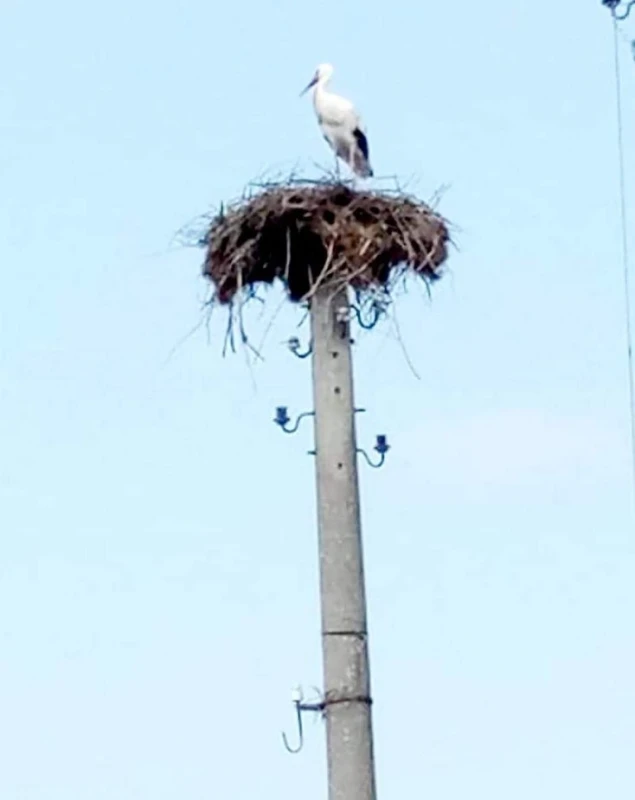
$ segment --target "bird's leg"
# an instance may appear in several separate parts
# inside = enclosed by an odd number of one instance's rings
[[[356,173],[354,168],[355,164],[355,145],[351,144],[349,148],[349,156],[348,163],[351,170],[352,176],[351,181],[353,190],[357,189],[356,188]]]
[[[339,159],[336,153],[335,158],[335,172],[336,180],[339,184],[340,180],[340,172]]]

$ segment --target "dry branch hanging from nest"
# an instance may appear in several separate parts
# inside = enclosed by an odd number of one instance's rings
[[[359,291],[376,287],[389,288],[393,276],[411,270],[429,282],[438,279],[447,254],[449,235],[445,220],[424,203],[403,194],[353,190],[342,183],[317,182],[284,183],[265,186],[259,192],[217,215],[211,222],[204,240],[207,250],[203,273],[215,286],[215,300],[222,304],[230,303],[242,291],[260,283],[272,283],[277,277],[284,283],[290,298],[295,301],[307,300],[319,285],[337,287],[348,285]]]

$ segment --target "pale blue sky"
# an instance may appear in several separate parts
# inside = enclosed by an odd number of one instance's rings
[[[332,164],[302,89],[319,61],[335,63],[334,87],[356,100],[366,122],[376,174],[401,176],[424,198],[448,184],[440,209],[461,228],[449,275],[429,301],[415,284],[395,307],[402,340],[421,379],[413,377],[392,322],[359,337],[355,355],[361,444],[385,431],[393,446],[384,470],[362,472],[379,792],[384,797],[503,800],[633,798],[635,721],[635,532],[629,451],[622,279],[620,262],[611,20],[599,1],[317,3],[154,3],[5,0],[0,29],[0,262],[2,266],[0,440],[0,796],[8,800],[324,798],[323,726],[308,724],[305,751],[294,758],[283,751],[279,731],[294,724],[288,690],[320,684],[316,543],[311,425],[287,438],[270,422],[275,404],[310,408],[309,362],[295,360],[279,342],[295,333],[300,314],[273,292],[263,318],[250,319],[256,341],[274,316],[262,363],[249,367],[242,353],[222,360],[223,315],[173,349],[201,318],[200,251],[170,247],[172,233],[193,217],[240,191],[263,171]],[[622,43],[628,186],[635,199],[635,64]],[[624,25],[624,38],[635,38],[635,19]]]

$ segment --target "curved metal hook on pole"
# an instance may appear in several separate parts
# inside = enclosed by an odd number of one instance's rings
[[[286,750],[293,754],[297,754],[302,750],[304,742],[303,725],[302,716],[303,712],[320,712],[324,711],[324,702],[314,703],[304,703],[301,689],[295,689],[292,695],[292,701],[295,707],[298,738],[298,744],[295,748],[291,746],[285,732],[282,732],[282,738]]]
[[[273,422],[281,428],[286,433],[291,434],[297,432],[301,422],[304,418],[315,416],[315,411],[304,412],[298,415],[293,425],[289,426],[291,419],[288,413],[288,407],[284,406],[278,406],[275,415]],[[363,413],[367,409],[361,408],[354,408],[355,413]],[[377,438],[378,445],[382,438],[385,445],[385,437],[378,437]],[[381,452],[376,445],[375,449]],[[315,455],[314,450],[310,454]],[[387,452],[388,446],[385,447]]]
[[[282,737],[285,748],[289,753],[296,754],[302,750],[304,742],[303,727],[302,717],[301,700],[294,697],[293,701],[295,706],[298,736],[298,743],[297,747],[292,747],[289,742],[285,732],[282,732]]]
[[[635,5],[635,0],[602,0],[602,4],[610,10],[613,17],[618,21],[622,21],[628,18],[632,9]]]
[[[376,439],[376,443],[373,449],[378,453],[380,457],[378,462],[374,463],[364,449],[358,448],[357,452],[363,456],[369,466],[373,468],[379,468],[384,464],[387,453],[391,446],[387,442],[387,437],[384,435],[377,435]]]
[[[273,421],[286,433],[295,433],[298,429],[302,419],[310,416],[314,416],[314,411],[301,413],[296,419],[295,424],[291,427],[287,426],[291,419],[288,415],[288,410],[286,406],[281,406],[276,408],[276,415]]]
[[[362,317],[362,312],[359,306],[351,303],[350,307],[352,316],[354,315],[360,327],[366,330],[372,330],[375,326],[383,314],[385,314],[385,309],[381,307],[378,303],[373,303],[372,307],[373,315],[372,319],[368,322],[365,322]]]
[[[288,340],[287,345],[290,351],[297,357],[301,359],[307,358],[308,356],[312,354],[313,350],[312,342],[309,342],[308,349],[304,352],[300,352],[300,342],[297,337],[293,337]]]

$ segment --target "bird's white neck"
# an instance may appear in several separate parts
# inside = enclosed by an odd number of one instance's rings
[[[313,89],[313,104],[316,111],[324,106],[331,94],[327,91],[327,87],[329,80],[328,76],[325,78],[321,78],[315,85]]]
[[[315,85],[314,90],[314,95],[321,95],[325,93],[328,85],[330,81],[329,77],[326,76],[319,79]]]

